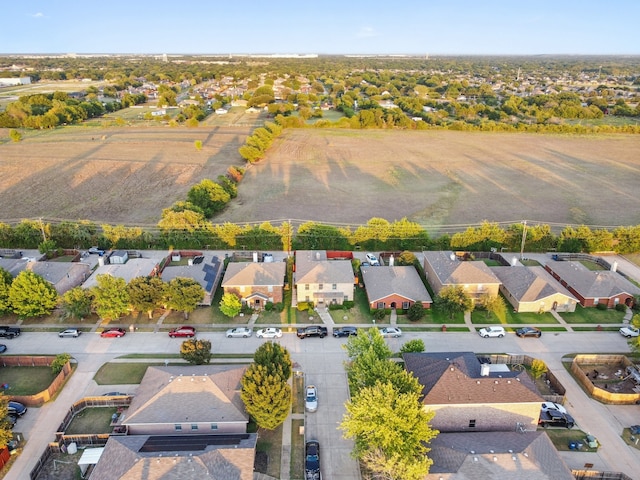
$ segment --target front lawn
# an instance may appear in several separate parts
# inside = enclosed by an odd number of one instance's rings
[[[94,380],[99,385],[139,384],[146,372],[147,367],[151,365],[164,365],[164,363],[123,363],[115,362],[102,365],[95,375]]]
[[[573,324],[585,323],[595,324],[618,323],[623,323],[624,313],[613,309],[601,310],[595,307],[585,308],[577,304],[575,312],[569,313],[560,313],[561,317],[568,323]]]
[[[506,308],[504,314],[504,320],[499,319],[495,314],[481,310],[474,310],[471,314],[471,320],[473,324],[554,324],[558,323],[551,313],[541,313],[541,314],[529,312],[519,313],[514,312],[511,308]]]
[[[574,451],[585,452],[597,452],[598,448],[589,448],[585,440],[587,434],[579,429],[556,428],[543,429],[547,433],[557,450],[562,451],[572,451],[569,447],[570,442],[583,443],[582,449]]]

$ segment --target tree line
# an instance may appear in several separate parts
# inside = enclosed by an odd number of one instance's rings
[[[267,221],[258,224],[214,223],[207,219],[204,207],[178,201],[173,207],[163,212],[163,218],[156,227],[130,227],[122,225],[97,224],[89,221],[49,223],[38,220],[24,220],[14,225],[0,223],[0,248],[31,249],[40,248],[43,253],[60,249],[85,249],[94,245],[107,249],[188,249],[223,250],[340,250],[351,251],[359,249],[382,251],[458,250],[475,251],[519,251],[523,248],[532,252],[560,251],[569,253],[614,252],[623,254],[640,252],[640,226],[620,226],[613,229],[594,228],[585,225],[564,227],[559,233],[555,233],[548,224],[516,223],[505,226],[487,221],[460,232],[433,237],[419,224],[405,218],[391,222],[382,218],[372,218],[366,224],[358,226],[337,226],[310,221],[295,225],[286,221],[276,226]],[[224,187],[209,181],[194,188],[198,191],[211,187],[215,193],[224,192]],[[203,195],[206,202],[213,202],[210,196]],[[195,194],[189,199],[199,202]]]
[[[12,313],[22,318],[37,317],[51,314],[59,306],[65,319],[82,320],[94,312],[103,320],[115,320],[131,311],[143,312],[151,316],[155,309],[169,309],[184,312],[186,318],[204,298],[204,291],[200,284],[193,279],[177,277],[168,282],[163,282],[159,277],[136,277],[128,283],[123,279],[109,275],[98,275],[96,279],[97,283],[94,287],[87,289],[77,286],[60,296],[52,285],[41,276],[29,270],[23,270],[14,279],[8,271],[0,268],[0,315]]]

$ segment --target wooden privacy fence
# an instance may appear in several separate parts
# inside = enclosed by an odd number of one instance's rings
[[[8,395],[11,400],[19,402],[29,407],[39,407],[51,399],[58,391],[73,371],[69,361],[63,367],[61,372],[56,376],[48,388],[36,394],[30,395]],[[55,357],[51,356],[1,356],[0,360],[5,367],[10,366],[30,367],[37,366],[45,366],[50,367]]]
[[[625,355],[577,355],[574,359],[571,365],[571,372],[589,394],[595,399],[608,404],[616,404],[623,405],[636,404],[640,402],[640,393],[618,393],[603,389],[592,383],[588,376],[583,370],[582,366],[589,365],[622,364],[625,367],[630,366],[635,368],[630,360]]]

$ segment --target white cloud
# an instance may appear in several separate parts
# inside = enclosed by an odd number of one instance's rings
[[[44,14],[41,12],[37,12],[37,13],[30,15],[35,18],[39,18],[44,17]]]
[[[360,28],[356,35],[357,38],[366,38],[378,36],[378,33],[371,27],[360,27]]]

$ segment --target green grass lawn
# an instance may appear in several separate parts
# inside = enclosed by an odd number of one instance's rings
[[[256,452],[264,452],[267,454],[268,462],[266,472],[261,472],[275,478],[280,478],[280,474],[282,447],[282,425],[273,430],[258,429],[258,439],[256,447]]]
[[[305,379],[304,375],[296,375],[294,374],[292,378],[292,413],[298,414],[304,413],[305,403]]]
[[[112,429],[110,425],[112,416],[119,409],[116,407],[89,407],[76,414],[70,424],[65,433],[70,435],[79,434],[110,434]]]
[[[304,435],[300,435],[300,427],[304,427],[304,420],[300,419],[293,419],[291,427],[291,455],[290,476],[291,480],[302,480],[304,477]]]
[[[583,447],[578,451],[583,452],[597,452],[597,448],[589,448],[584,440],[587,434],[582,431],[577,429],[555,428],[547,428],[549,429],[544,429],[558,451],[572,451],[569,447],[569,442],[578,442],[583,443]]]
[[[504,320],[499,319],[496,315],[490,312],[488,316],[486,311],[482,310],[474,310],[471,314],[471,320],[473,324],[557,324],[556,319],[549,313],[543,313],[541,314],[529,312],[519,313],[513,312],[512,308],[507,308],[504,313]]]
[[[155,363],[117,363],[107,363],[102,366],[95,375],[94,379],[98,385],[140,384],[148,366],[153,365],[165,365],[161,362]]]
[[[0,384],[8,384],[9,388],[4,392],[9,395],[31,395],[36,394],[48,388],[55,377],[50,367],[32,367],[28,366],[16,367],[0,367]]]
[[[640,449],[640,435],[632,435],[629,429],[630,428],[624,428],[621,436],[624,441],[629,445],[636,449]]]
[[[577,304],[575,312],[569,313],[560,313],[561,317],[568,323],[572,324],[579,323],[601,324],[612,323],[622,323],[624,316],[624,312],[619,312],[614,309],[600,310],[597,308],[585,308]]]

